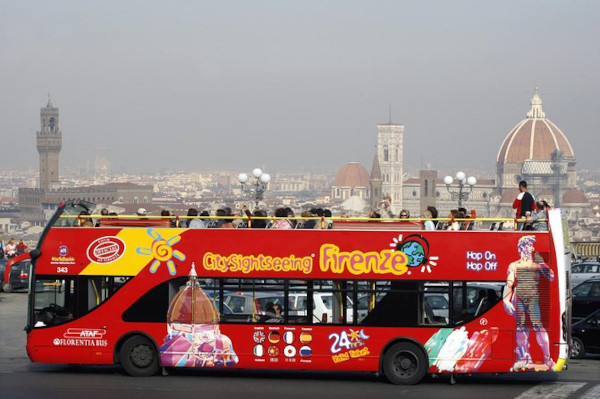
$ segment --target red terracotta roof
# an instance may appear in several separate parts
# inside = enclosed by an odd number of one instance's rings
[[[506,137],[499,151],[497,158],[497,162],[504,163],[520,163],[526,160],[551,160],[551,155],[554,150],[561,150],[565,159],[574,159],[574,152],[568,140],[562,131],[553,123],[547,119],[533,119],[529,118],[521,121]]]
[[[368,187],[370,182],[369,178],[369,174],[365,168],[361,164],[357,162],[349,162],[340,169],[336,176],[333,186],[344,187]]]
[[[578,189],[574,188],[571,189],[566,191],[563,195],[563,203],[568,204],[585,204],[589,203],[589,202],[582,191]]]

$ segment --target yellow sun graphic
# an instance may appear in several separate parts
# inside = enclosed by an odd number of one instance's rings
[[[184,261],[186,258],[185,254],[177,250],[172,248],[176,244],[181,240],[181,236],[178,235],[173,237],[168,240],[164,240],[160,233],[151,228],[147,230],[147,234],[154,239],[151,248],[137,247],[136,252],[141,255],[152,256],[154,259],[150,267],[150,272],[155,274],[162,262],[166,262],[169,273],[172,275],[176,275],[176,269],[175,264],[172,259],[173,257],[180,261]]]

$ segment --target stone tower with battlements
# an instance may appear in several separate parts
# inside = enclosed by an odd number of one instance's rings
[[[62,134],[59,127],[59,115],[58,108],[54,108],[49,98],[47,106],[41,109],[40,116],[41,129],[37,133],[37,148],[39,155],[39,188],[45,191],[58,187],[59,182],[59,156],[62,146]]]

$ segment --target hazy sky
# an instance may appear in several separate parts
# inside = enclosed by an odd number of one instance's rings
[[[40,129],[39,113],[50,93],[53,104],[60,109],[60,125],[63,135],[61,169],[101,154],[112,162],[114,172],[170,169],[228,169],[247,172],[262,165],[270,172],[312,169],[335,172],[348,161],[359,161],[370,170],[376,141],[376,124],[387,122],[390,104],[393,122],[405,124],[405,165],[411,170],[430,162],[434,168],[493,169],[498,149],[507,133],[526,115],[535,86],[539,86],[546,116],[564,131],[573,145],[579,167],[599,169],[600,61],[600,1],[554,0],[526,1],[287,1],[30,1],[0,0],[0,168],[37,168],[36,131]]]

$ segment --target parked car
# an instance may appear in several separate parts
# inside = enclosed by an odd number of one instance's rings
[[[596,278],[600,279],[600,262],[590,261],[585,261],[577,264],[573,264],[571,270],[571,286],[574,287],[589,279]]]
[[[586,353],[600,353],[600,308],[583,319],[572,325],[572,348],[571,357],[579,359],[584,357]]]
[[[586,317],[600,308],[600,279],[590,279],[575,287],[572,291],[573,298],[572,303],[572,318],[574,322]]]
[[[28,289],[29,282],[30,260],[24,260],[19,262],[13,263],[11,268],[10,275],[10,284],[5,284],[4,277],[7,260],[0,260],[0,287],[6,292],[10,292],[15,290]]]

